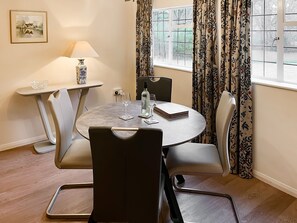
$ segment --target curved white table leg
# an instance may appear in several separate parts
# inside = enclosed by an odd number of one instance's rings
[[[42,99],[41,95],[35,95],[35,97],[38,107],[39,111],[45,131],[48,138],[48,141],[39,142],[34,144],[34,148],[36,152],[40,154],[49,152],[55,150],[56,139],[53,134],[48,117],[43,100]],[[75,120],[76,121],[79,116],[83,113],[86,97],[88,93],[89,89],[90,88],[84,88],[86,89],[81,89],[78,105],[76,113]],[[74,132],[73,134],[75,138],[75,135],[76,129],[74,125],[73,132]]]
[[[37,153],[46,153],[55,150],[56,139],[53,134],[51,128],[47,114],[44,103],[43,103],[41,95],[35,95],[35,97],[38,107],[42,122],[47,136],[49,141],[41,142],[34,144],[34,148]]]
[[[78,105],[75,117],[75,123],[76,121],[81,114],[83,113],[86,97],[89,91],[89,88],[83,88],[85,89],[81,89]],[[75,126],[74,124],[73,131],[75,134],[77,131]]]

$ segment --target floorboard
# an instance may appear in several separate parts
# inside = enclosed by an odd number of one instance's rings
[[[54,152],[43,154],[36,154],[33,149],[32,145],[31,145],[7,151],[0,152],[0,222],[15,223],[19,222],[26,223],[41,223],[50,222],[54,223],[65,222],[61,220],[48,219],[44,213],[50,200],[58,187],[63,184],[67,183],[88,182],[92,181],[92,170],[61,170],[55,167],[54,162]],[[242,223],[297,223],[297,199],[262,182],[254,178],[249,180],[242,179],[235,175],[230,175],[224,178],[218,177],[186,177],[186,186],[207,190],[228,193],[232,195],[237,207]],[[235,222],[229,201],[223,198],[219,198],[202,195],[197,195],[182,193],[176,193],[177,198],[184,218],[187,222],[210,223],[231,223]],[[92,209],[92,189],[82,189],[77,192],[72,190],[63,192],[59,198],[53,211],[58,214],[64,211],[69,213],[73,211],[78,212],[90,212]],[[162,222],[170,223],[168,207],[164,198],[162,212]],[[88,221],[70,221],[74,223],[80,223]]]

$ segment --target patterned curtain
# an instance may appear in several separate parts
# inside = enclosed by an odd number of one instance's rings
[[[232,173],[239,174],[240,177],[245,178],[252,178],[252,105],[251,82],[250,59],[250,18],[251,0],[222,0],[221,5],[221,22],[222,35],[221,37],[222,43],[220,81],[220,92],[225,89],[229,91],[236,97],[237,107],[230,129],[230,158]]]
[[[152,14],[152,0],[137,0],[136,26],[136,75],[137,77],[144,76],[152,76],[153,74],[153,69],[151,55],[151,39],[152,31],[151,33],[152,27],[152,20],[151,22]]]
[[[219,71],[216,37],[217,35],[216,18],[216,11],[215,0],[194,0],[193,8],[194,36],[193,63],[193,108],[200,112],[206,119],[206,128],[204,133],[197,140],[203,143],[216,143],[215,124],[215,116],[221,93],[226,90],[232,93],[235,97],[237,102],[237,106],[230,129],[230,153],[231,171],[243,178],[252,178],[252,105],[251,86],[250,63],[250,12],[251,0],[221,0],[221,30],[222,34],[221,39],[221,63]]]
[[[215,0],[194,0],[193,5],[193,20],[194,26],[193,30],[194,34],[193,59],[193,77],[192,75],[193,83],[193,96],[192,100],[194,109],[200,112],[206,119],[207,124],[204,133],[200,135],[198,141],[205,143],[216,143],[215,128],[215,112],[218,105],[219,98],[218,67],[217,42],[216,13]]]

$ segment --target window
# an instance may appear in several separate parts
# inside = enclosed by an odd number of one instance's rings
[[[160,9],[154,9],[153,12],[152,24],[153,28],[153,57],[155,65],[163,65],[188,68],[192,68],[193,35],[192,7],[182,7],[184,8]]]
[[[297,84],[297,0],[252,0],[251,32],[251,53],[252,77]]]

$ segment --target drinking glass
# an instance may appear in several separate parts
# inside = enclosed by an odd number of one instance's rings
[[[156,105],[156,95],[154,94],[150,94],[150,118],[144,121],[148,124],[155,124],[159,122],[159,121],[154,118],[153,115],[153,111]]]
[[[150,94],[150,117],[153,118],[153,112],[154,108],[156,105],[156,95],[154,94]]]
[[[133,116],[127,113],[127,109],[128,105],[132,102],[131,101],[130,93],[126,92],[123,91],[121,97],[121,101],[124,107],[124,115],[121,115],[120,118],[124,120],[128,120],[133,118]]]

